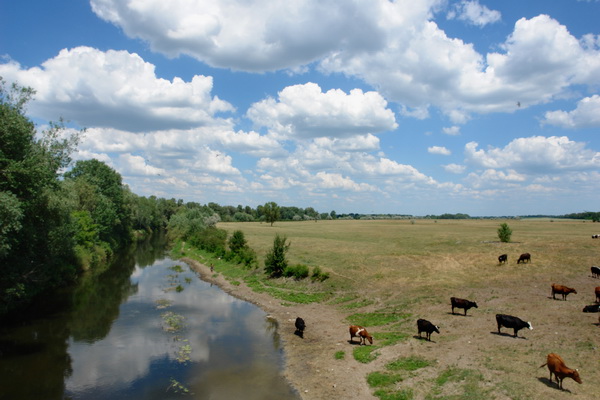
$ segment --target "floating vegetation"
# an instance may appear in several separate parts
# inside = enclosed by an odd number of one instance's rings
[[[191,284],[192,282],[192,278],[188,277],[187,278],[186,276],[185,281],[187,284]]]
[[[174,266],[169,267],[169,269],[175,272],[180,273],[184,272],[184,270],[182,266],[178,265],[174,265]]]
[[[192,348],[190,344],[184,344],[179,347],[177,354],[176,360],[181,363],[183,363],[187,362],[191,360],[190,356],[192,351]],[[185,343],[188,340],[184,340]]]
[[[172,305],[172,301],[171,301],[167,299],[159,299],[155,301],[156,307],[158,309],[162,309],[170,307]]]
[[[178,293],[183,291],[184,289],[184,287],[180,284],[175,287],[175,291],[178,292]]]
[[[176,393],[182,394],[186,394],[190,395],[193,394],[187,387],[172,377],[170,380],[171,384],[167,387],[167,391],[172,390]]]
[[[184,323],[185,318],[181,315],[169,311],[161,314],[164,324],[162,329],[168,332],[175,332],[179,331],[185,327],[185,321]]]

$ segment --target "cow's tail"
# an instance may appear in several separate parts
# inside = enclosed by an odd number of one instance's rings
[[[545,363],[539,367],[538,368],[538,369],[543,367],[547,365],[547,363]]]

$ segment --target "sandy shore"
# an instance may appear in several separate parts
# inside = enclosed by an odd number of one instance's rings
[[[234,286],[220,274],[211,272],[208,266],[189,258],[181,259],[199,273],[203,280],[217,285],[226,292],[240,299],[256,304],[278,322],[280,334],[285,352],[286,365],[284,375],[304,400],[342,398],[377,399],[371,393],[365,378],[369,367],[355,361],[352,355],[353,345],[349,344],[348,324],[344,322],[345,315],[331,306],[320,304],[295,304],[291,306],[282,306],[280,300],[275,299],[264,293],[255,293],[243,283]],[[299,316],[304,319],[307,325],[303,339],[295,334],[294,320]],[[345,351],[345,358],[337,361],[334,356],[337,351]]]

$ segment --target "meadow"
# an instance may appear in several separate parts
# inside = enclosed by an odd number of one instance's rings
[[[290,245],[287,257],[290,264],[304,264],[311,268],[319,267],[331,276],[325,282],[297,281],[286,279],[268,280],[247,272],[230,273],[231,279],[244,280],[258,291],[266,291],[284,304],[314,302],[337,310],[346,323],[359,323],[369,327],[376,340],[374,346],[355,347],[350,357],[365,365],[365,378],[377,398],[384,399],[517,398],[528,399],[561,398],[575,392],[580,398],[594,398],[600,389],[598,377],[598,314],[582,314],[583,305],[594,303],[594,286],[600,286],[600,280],[591,277],[590,266],[600,264],[599,241],[590,236],[600,232],[600,225],[589,221],[556,219],[504,219],[439,220],[415,219],[411,220],[347,220],[262,223],[219,223],[219,227],[230,232],[241,229],[250,246],[258,253],[260,268],[276,234],[286,236]],[[565,380],[565,391],[560,391],[548,379],[548,369],[538,369],[549,352],[560,353],[570,367],[579,368],[584,384],[580,385],[571,380]],[[495,319],[495,313],[513,314],[533,323],[534,330],[520,330],[518,338],[513,338],[511,329],[498,334]],[[417,339],[415,322],[417,318],[425,318],[440,326],[440,335],[434,334],[431,342]],[[468,316],[450,314],[450,296],[466,298],[478,302],[479,308],[470,310]],[[570,294],[567,301],[553,300],[549,293],[552,282],[577,288],[578,294]],[[499,242],[497,231],[501,223],[507,223],[513,231],[510,244]],[[397,371],[390,367],[414,358],[422,362],[417,370]],[[516,264],[517,257],[524,252],[531,253],[532,263]],[[348,357],[338,349],[330,357],[340,363]],[[497,258],[501,254],[508,254],[508,263],[500,265]]]

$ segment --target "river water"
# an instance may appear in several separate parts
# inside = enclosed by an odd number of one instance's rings
[[[36,305],[27,319],[0,326],[0,399],[14,400],[91,399],[192,399],[231,400],[296,399],[300,398],[282,377],[283,355],[275,322],[256,306],[233,297],[203,281],[184,263],[166,257],[162,245],[149,242],[131,251],[102,273],[86,276],[78,286],[47,297],[43,303]]]

